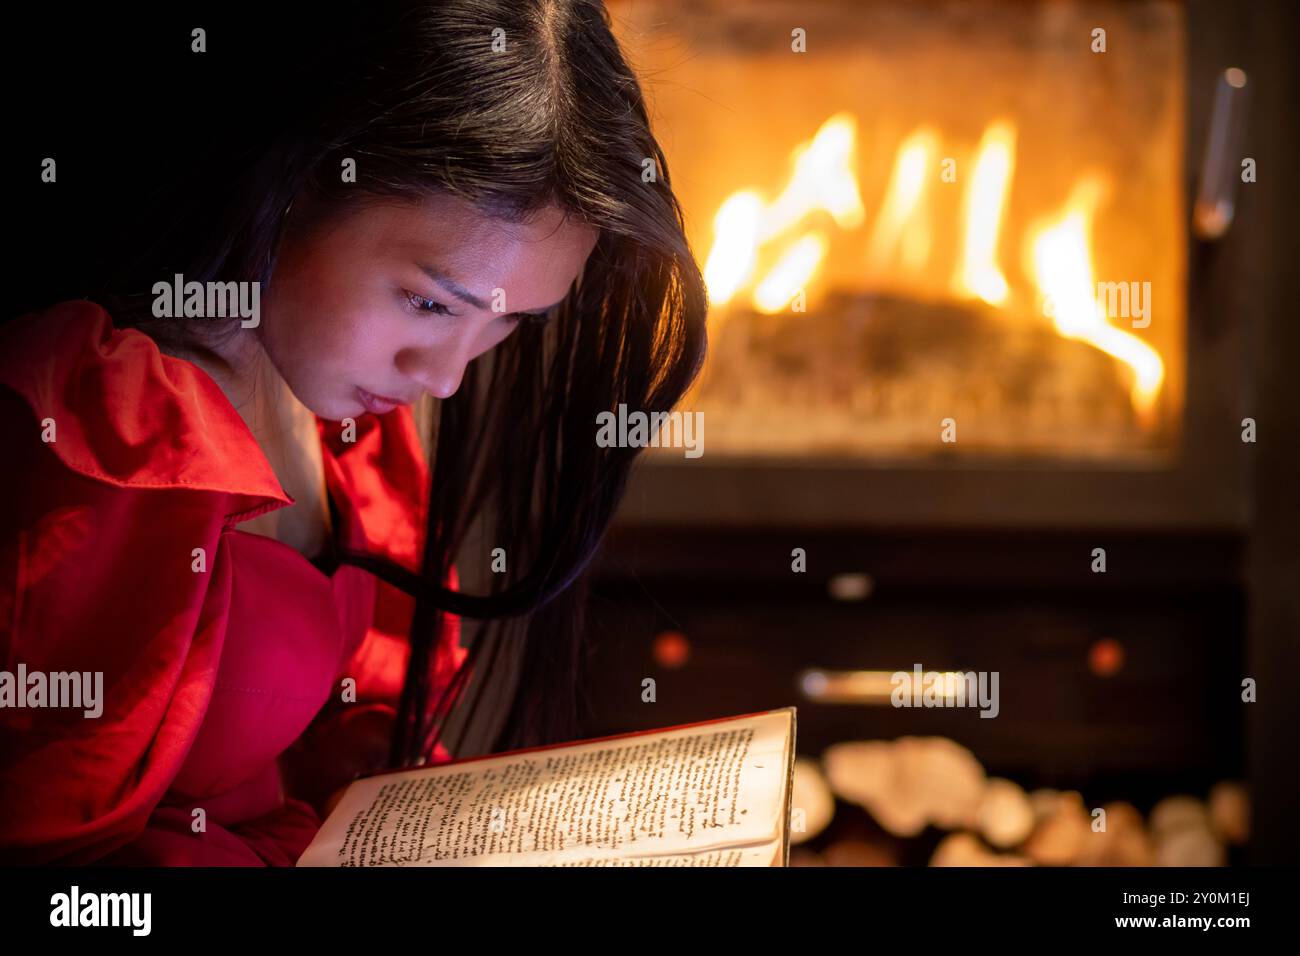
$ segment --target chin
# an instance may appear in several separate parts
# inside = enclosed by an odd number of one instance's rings
[[[337,422],[349,417],[356,417],[364,412],[356,398],[349,399],[346,395],[327,392],[318,394],[312,387],[302,387],[305,383],[296,382],[285,376],[284,381],[294,398],[311,413],[323,420]]]
[[[349,418],[356,419],[367,412],[358,402],[341,399],[330,399],[332,400],[307,402],[303,403],[312,413],[322,420],[332,422],[340,422]]]
[[[324,420],[334,422],[342,422],[349,419],[355,421],[369,414],[368,410],[360,405],[353,404],[346,406],[343,410],[327,415],[318,415]]]

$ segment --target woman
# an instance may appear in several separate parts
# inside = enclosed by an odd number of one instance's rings
[[[668,411],[684,394],[703,360],[705,295],[638,85],[611,35],[603,6],[582,0],[462,0],[387,6],[331,28],[344,46],[302,45],[317,55],[297,73],[291,107],[236,167],[224,156],[159,207],[173,225],[92,295],[27,314],[0,328],[0,428],[16,462],[4,476],[7,509],[0,527],[0,648],[8,673],[84,675],[86,698],[102,675],[101,709],[12,703],[0,711],[0,856],[34,862],[292,864],[318,828],[329,798],[359,772],[450,759],[443,732],[454,706],[475,710],[466,681],[504,695],[502,667],[513,653],[521,678],[494,750],[569,738],[575,730],[583,574],[616,508],[637,449],[597,447],[596,414],[617,407]],[[493,558],[487,595],[460,593],[452,563],[474,527]],[[253,310],[213,318],[211,297],[173,294],[236,288]],[[426,459],[411,404],[432,395],[436,420]],[[459,647],[459,617],[485,621],[468,650]]]

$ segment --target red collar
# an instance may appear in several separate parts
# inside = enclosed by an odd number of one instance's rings
[[[68,468],[96,480],[130,488],[211,491],[236,496],[234,513],[291,504],[251,432],[213,380],[196,365],[162,354],[151,338],[135,329],[115,329],[107,311],[92,302],[76,299],[0,326],[0,384],[11,387],[30,404],[42,429],[52,419],[55,439],[48,445]]]
[[[48,419],[55,423],[55,439],[49,446],[67,467],[89,478],[132,489],[173,489],[220,493],[229,497],[222,505],[227,518],[241,520],[294,503],[281,486],[255,437],[216,383],[195,364],[163,354],[151,338],[135,329],[114,329],[109,313],[92,302],[76,299],[0,326],[0,384],[16,390],[34,410],[39,428]],[[327,480],[337,500],[348,502],[347,537],[352,547],[364,547],[413,567],[418,566],[428,489],[428,468],[411,409],[403,407],[385,416],[362,415],[344,442],[340,424],[317,419]]]

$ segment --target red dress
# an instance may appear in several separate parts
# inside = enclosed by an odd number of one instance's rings
[[[410,599],[350,565],[327,574],[283,542],[238,530],[239,522],[290,503],[249,429],[212,379],[191,363],[165,355],[139,330],[115,330],[106,311],[90,302],[75,300],[0,326],[0,493],[0,669],[9,672],[103,672],[101,716],[67,708],[0,707],[0,860],[11,862],[291,865],[321,825],[310,803],[286,794],[280,756],[310,740],[317,766],[346,761],[352,731],[394,711],[406,662]],[[339,424],[318,421],[328,490],[339,517],[338,541],[417,567],[427,496],[427,464],[408,408],[358,418],[354,442],[344,443]],[[435,694],[463,661],[458,620],[450,617],[435,654]],[[355,680],[355,702],[344,701],[345,677]],[[449,759],[440,746],[431,761]]]

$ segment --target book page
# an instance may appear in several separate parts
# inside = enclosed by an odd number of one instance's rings
[[[791,715],[785,711],[660,732],[383,775],[352,784],[297,865],[389,866],[560,865],[607,865],[610,861],[693,855],[724,849],[756,849],[780,839],[791,741]]]
[[[751,849],[726,849],[693,854],[654,856],[607,859],[589,857],[555,865],[567,867],[767,867],[776,866],[781,848],[779,844]]]

